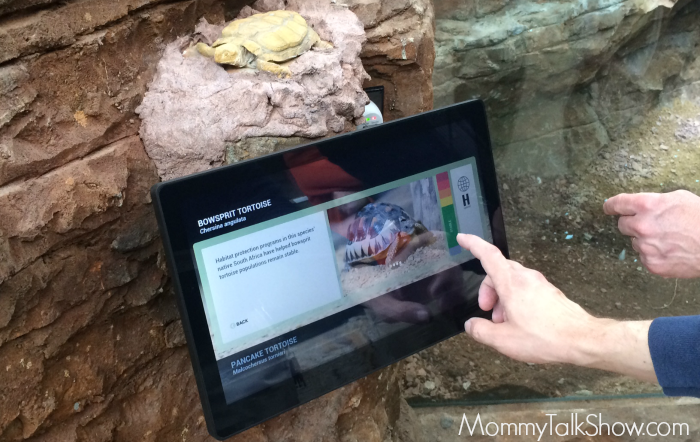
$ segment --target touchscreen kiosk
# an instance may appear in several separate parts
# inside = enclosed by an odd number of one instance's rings
[[[481,101],[472,101],[316,142],[268,156],[158,184],[151,189],[208,428],[215,438],[226,438],[463,331],[463,323],[472,316],[489,316],[478,308],[477,292],[485,273],[478,261],[455,242],[458,231],[477,235],[497,245],[507,256],[507,249],[485,112]]]

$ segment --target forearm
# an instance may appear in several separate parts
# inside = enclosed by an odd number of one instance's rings
[[[649,328],[652,321],[617,321],[609,319],[592,318],[587,330],[582,330],[582,338],[572,344],[572,349],[565,362],[577,365],[606,370],[634,377],[638,379],[653,382],[658,382],[656,376],[650,353],[648,340]]]

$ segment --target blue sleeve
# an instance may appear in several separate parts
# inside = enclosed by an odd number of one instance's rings
[[[649,331],[648,340],[654,369],[658,380],[665,394],[669,396],[689,396],[700,397],[700,316],[685,316],[683,317],[664,317],[655,319],[652,323]]]

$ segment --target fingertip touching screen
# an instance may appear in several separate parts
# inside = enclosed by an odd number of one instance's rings
[[[488,316],[477,305],[478,288],[485,275],[477,259],[457,245],[456,236],[459,232],[477,235],[497,245],[507,256],[507,249],[485,112],[480,101],[472,101],[314,143],[254,160],[158,184],[152,192],[209,431],[221,440],[463,331],[464,321],[473,316]]]

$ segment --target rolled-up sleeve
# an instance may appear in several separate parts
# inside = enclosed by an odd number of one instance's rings
[[[669,396],[689,396],[700,397],[700,316],[685,316],[683,317],[668,317],[658,318],[653,321],[649,330],[648,341],[654,368],[657,378],[665,394]]]

